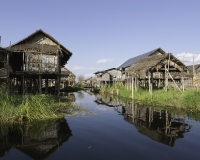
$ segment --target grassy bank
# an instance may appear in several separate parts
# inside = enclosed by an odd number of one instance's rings
[[[134,92],[134,98],[138,103],[145,104],[174,107],[179,108],[188,109],[192,112],[199,112],[200,110],[200,91],[196,90],[185,90],[184,92],[174,89],[169,89],[167,92],[163,89],[155,89],[153,90],[153,94],[154,95],[150,96],[148,89],[144,88],[138,88],[138,90]],[[131,98],[132,96],[132,91],[129,89],[120,84],[116,84],[111,87],[105,86],[101,88],[100,92],[103,93],[107,93],[115,95],[119,94],[117,95],[120,97],[127,98]]]
[[[65,100],[65,101],[60,100],[59,98],[51,95],[29,95],[23,96],[15,95],[11,95],[4,93],[0,92],[0,121],[7,122],[14,122],[31,121],[36,120],[55,119],[59,118],[69,115],[67,114],[71,114],[67,111],[70,110],[72,113],[71,109],[76,109],[74,110],[81,109],[81,108],[72,104],[71,102]]]

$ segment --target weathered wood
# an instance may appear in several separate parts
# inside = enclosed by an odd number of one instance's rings
[[[48,79],[45,79],[45,92],[48,93]]]
[[[132,99],[134,99],[134,80],[132,76]]]
[[[42,78],[40,73],[39,75],[39,86],[38,84],[39,89],[39,93],[42,94]]]
[[[171,79],[172,79],[174,83],[180,91],[181,91],[177,84],[176,83],[171,75],[167,69],[167,71],[168,73]]]

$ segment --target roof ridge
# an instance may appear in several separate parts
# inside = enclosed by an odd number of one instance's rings
[[[130,66],[134,63],[141,58],[143,58],[152,54],[156,51],[159,50],[161,50],[161,52],[167,53],[159,47],[160,48],[157,48],[148,52],[144,53],[134,57],[130,58],[123,63],[119,66],[118,65],[117,69],[121,68],[125,68]]]

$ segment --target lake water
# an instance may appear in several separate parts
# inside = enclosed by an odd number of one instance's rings
[[[175,160],[181,159],[182,160],[200,160],[200,124],[197,116],[196,119],[189,117],[185,112],[178,115],[166,110],[161,110],[146,106],[141,107],[130,103],[124,103],[108,97],[95,96],[85,92],[79,92],[75,94],[75,103],[90,110],[93,114],[85,114],[77,116],[69,117],[60,120],[49,122],[34,122],[34,124],[13,126],[1,126],[0,131],[0,158],[3,159],[83,159],[95,159],[105,160],[109,159],[122,160],[134,159]]]

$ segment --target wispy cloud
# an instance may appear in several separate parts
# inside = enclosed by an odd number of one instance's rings
[[[110,62],[114,60],[112,59],[101,59],[96,62],[97,64]]]
[[[94,77],[94,74],[92,73],[88,73],[90,74],[84,74],[84,76],[86,79],[92,77]]]
[[[194,63],[196,64],[200,63],[200,54],[185,53],[180,53],[182,54],[177,54],[176,57],[183,62],[188,65],[191,65],[193,62],[193,56],[194,58]]]
[[[85,67],[79,66],[76,66],[72,67],[72,70],[94,70],[96,68],[92,67]]]

